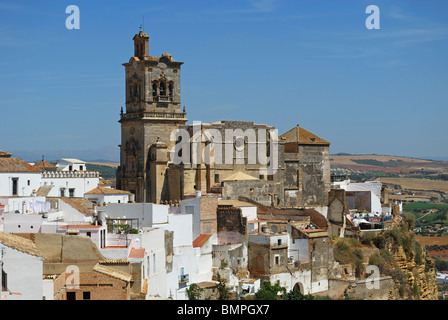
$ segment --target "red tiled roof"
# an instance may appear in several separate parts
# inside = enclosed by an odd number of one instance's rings
[[[18,158],[17,158],[0,157],[0,172],[40,172],[42,171],[33,166]]]
[[[82,198],[60,197],[60,199],[77,210],[85,215],[91,215],[94,213],[93,208],[94,204],[90,201],[84,198],[83,198]]]
[[[324,139],[323,139],[303,128],[299,126],[297,126],[280,136],[280,138],[284,138],[286,143],[297,143],[301,145],[305,145],[309,144],[314,145],[329,145],[330,143]]]
[[[144,248],[136,249],[137,248],[132,248],[129,254],[129,258],[144,258],[145,250]]]
[[[202,247],[202,246],[211,236],[211,234],[200,234],[193,242],[193,247]]]
[[[15,249],[22,252],[35,256],[42,257],[42,253],[36,246],[33,242],[33,241],[20,236],[8,233],[2,232],[0,230],[0,242],[4,245]]]
[[[124,194],[130,194],[130,192],[116,189],[112,188],[102,187],[98,187],[84,194],[107,194],[111,195]]]
[[[40,161],[35,164],[34,163],[34,167],[41,168],[39,169],[48,168],[55,168],[57,167],[53,164],[44,160],[42,160]]]

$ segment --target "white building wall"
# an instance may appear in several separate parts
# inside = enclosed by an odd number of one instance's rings
[[[86,171],[86,164],[84,161],[77,159],[60,159],[56,165],[58,171]]]
[[[70,195],[69,190],[74,188],[74,193],[73,197],[84,197],[84,194],[94,189],[98,186],[99,180],[99,173],[92,171],[81,171],[77,172],[67,171],[47,171],[41,173],[41,177],[40,186],[53,186],[48,194],[49,197],[61,197],[61,189],[64,189],[64,196],[69,197]]]
[[[33,192],[37,191],[40,185],[41,173],[39,172],[26,172],[22,173],[18,172],[2,172],[0,175],[0,196],[4,196],[8,197],[13,196],[13,179],[17,178],[17,196],[31,196]]]
[[[59,199],[58,204],[58,206],[60,210],[63,214],[63,218],[64,222],[69,223],[74,223],[78,222],[81,223],[85,222],[90,223],[93,221],[93,216],[87,216],[81,213],[68,204],[63,201],[63,200]]]
[[[4,232],[9,233],[38,233],[41,231],[42,219],[42,215],[27,214],[11,213],[4,213]]]
[[[257,213],[257,207],[253,206],[255,207],[239,207],[241,210],[242,216],[246,218],[247,218],[248,221],[258,220]]]
[[[292,240],[291,238],[288,248],[288,258],[293,257],[294,260],[298,260],[300,262],[309,262],[309,240],[307,239],[296,239]]]
[[[21,300],[43,300],[43,258],[34,256],[0,244],[4,248],[3,261],[3,269],[7,275],[7,282],[8,290],[15,293],[21,294]]]
[[[128,203],[129,201],[129,195],[127,194],[106,195],[102,194],[85,194],[84,197],[89,200],[93,202],[101,205],[105,203],[107,204],[112,203]]]
[[[47,202],[45,197],[31,196],[25,197],[0,197],[0,204],[5,205],[4,211],[13,213],[17,211],[20,213],[39,213],[48,212],[50,209],[50,204]]]
[[[200,198],[198,195],[198,197],[186,199],[181,201],[180,202],[179,204],[180,212],[192,215],[192,220],[193,226],[192,224],[193,232],[193,238],[199,237],[200,233]]]
[[[165,205],[159,205],[151,203],[111,203],[104,207],[105,215],[109,218],[138,218],[139,220],[140,228],[148,227],[152,227],[158,225],[163,225],[168,223],[168,215],[170,207]]]
[[[165,245],[165,230],[160,228],[154,228],[156,229],[145,230],[141,235],[141,247],[145,249],[145,255],[143,261],[142,270],[143,278],[146,278],[148,282],[148,288],[147,297],[159,295],[160,297],[167,298],[166,264]]]
[[[303,294],[308,294],[318,292],[318,291],[313,290],[311,280],[311,271],[297,271],[293,273],[283,273],[271,275],[270,280],[271,283],[275,283],[279,282],[280,286],[285,287],[287,291],[292,290],[296,284],[300,283],[299,287],[303,288]],[[319,290],[322,291],[324,290]]]
[[[55,295],[54,288],[54,280],[52,279],[44,279],[43,282],[43,296],[45,300],[54,300],[54,293]]]
[[[361,191],[369,191],[371,194],[371,212],[374,213],[381,214],[383,210],[381,204],[381,195],[382,183],[378,181],[367,181],[363,183],[351,183],[349,179],[342,181],[333,183],[333,187],[338,187],[347,191],[354,191],[352,192]]]

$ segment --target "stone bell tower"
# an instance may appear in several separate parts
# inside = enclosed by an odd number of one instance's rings
[[[187,123],[185,108],[181,109],[180,70],[183,62],[176,62],[169,53],[164,53],[159,56],[149,56],[149,36],[141,30],[133,37],[134,45],[134,54],[127,63],[122,64],[125,68],[126,104],[126,109],[121,111],[120,119],[121,129],[120,165],[117,171],[117,188],[135,193],[135,202],[148,202],[159,203],[164,197],[167,176],[166,171],[170,157],[169,152],[174,144],[170,139],[171,132]]]

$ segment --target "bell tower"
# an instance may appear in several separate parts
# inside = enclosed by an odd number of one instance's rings
[[[169,154],[174,142],[170,141],[171,131],[184,126],[187,121],[185,107],[181,111],[180,73],[182,62],[176,62],[169,53],[164,53],[159,56],[149,56],[149,36],[141,30],[133,37],[134,45],[134,54],[127,63],[123,64],[125,71],[125,92],[126,108],[121,110],[119,122],[121,125],[120,165],[117,171],[117,188],[134,193],[136,202],[148,202],[159,203],[163,198],[166,171],[170,157]]]

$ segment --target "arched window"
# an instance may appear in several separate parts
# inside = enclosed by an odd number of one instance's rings
[[[153,97],[156,97],[157,95],[157,83],[155,82],[153,82],[152,89],[152,93]]]
[[[166,86],[164,82],[161,82],[160,85],[160,95],[162,96],[166,96]]]
[[[173,82],[170,82],[169,84],[168,91],[168,95],[171,97],[173,97],[173,92],[174,86]]]

